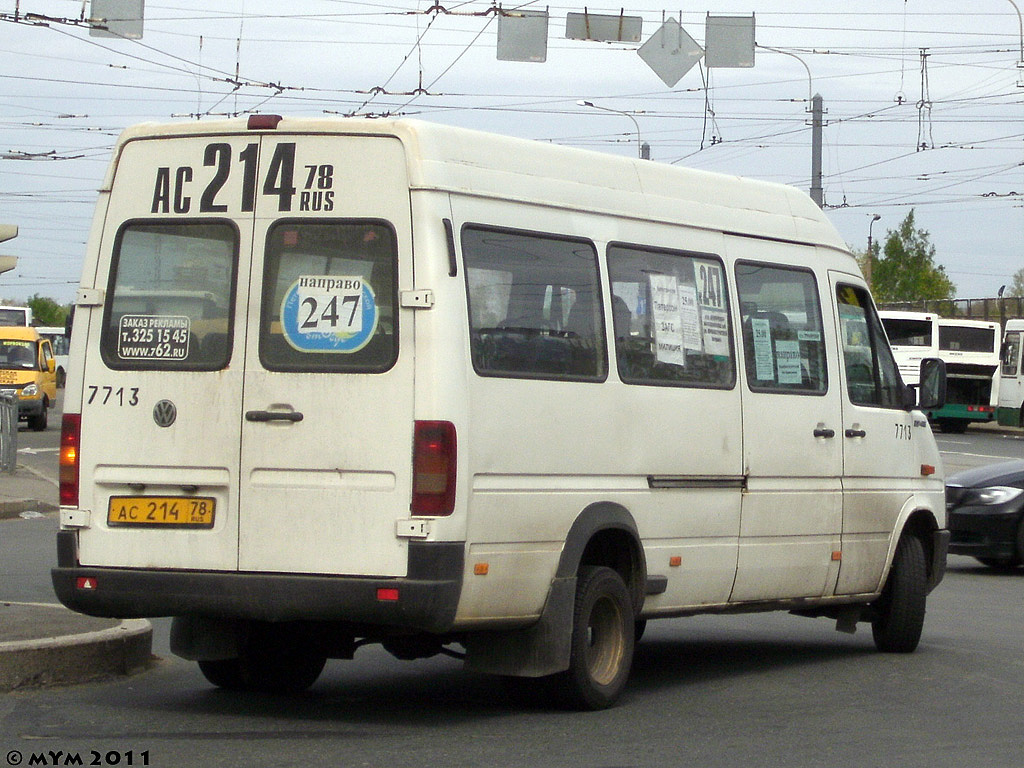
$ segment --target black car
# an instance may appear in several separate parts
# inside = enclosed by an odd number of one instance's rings
[[[984,564],[996,568],[1016,567],[1024,563],[1024,460],[1016,460],[958,472],[946,479],[946,498],[949,529],[951,533],[949,553],[972,556]]]

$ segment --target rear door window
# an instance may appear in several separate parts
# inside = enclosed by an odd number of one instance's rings
[[[302,372],[382,372],[392,368],[397,358],[397,261],[396,238],[390,225],[377,221],[301,221],[279,221],[267,232],[259,348],[260,361],[267,370]]]
[[[233,321],[233,299],[237,269],[238,235],[235,226],[225,222],[159,223],[129,222],[118,233],[110,275],[101,344],[102,359],[109,368],[123,370],[214,370],[224,368],[230,359]]]

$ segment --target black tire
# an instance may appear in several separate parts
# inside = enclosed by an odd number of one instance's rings
[[[927,573],[924,551],[921,541],[912,535],[903,535],[899,541],[886,584],[880,597],[873,605],[872,633],[877,650],[890,653],[910,653],[916,649],[922,633],[925,615],[927,591]]]
[[[29,427],[34,431],[40,432],[46,430],[48,425],[48,407],[46,402],[44,400],[43,408],[40,414],[29,417],[27,422]]]
[[[635,643],[635,616],[631,597],[620,575],[609,567],[582,567],[578,575],[574,609],[569,670],[554,676],[555,687],[565,704],[573,709],[596,710],[608,708],[616,702],[627,682],[631,667]]]
[[[244,690],[246,687],[241,674],[241,659],[234,658],[225,660],[213,660],[199,661],[198,665],[205,678],[215,686],[228,690]]]
[[[316,682],[326,663],[326,656],[318,652],[305,635],[291,627],[260,626],[253,629],[238,658],[214,661],[199,661],[199,667],[208,681],[221,688],[288,695],[301,693]]]

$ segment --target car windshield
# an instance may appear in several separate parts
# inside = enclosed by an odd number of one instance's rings
[[[35,348],[35,343],[31,341],[3,340],[0,344],[0,369],[15,370],[28,370],[34,368],[36,359]]]

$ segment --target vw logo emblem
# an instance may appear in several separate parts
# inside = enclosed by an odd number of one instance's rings
[[[156,424],[161,427],[169,427],[176,421],[176,406],[169,400],[163,399],[156,403],[153,410],[153,417]]]

